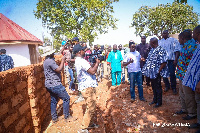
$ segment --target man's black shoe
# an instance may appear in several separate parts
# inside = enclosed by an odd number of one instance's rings
[[[153,107],[156,108],[157,108],[161,106],[163,104],[158,104],[158,103]]]
[[[155,104],[157,104],[153,101],[148,104],[150,105]]]
[[[176,89],[173,89],[173,94],[176,95],[177,93]]]
[[[188,116],[183,117],[183,120],[191,120],[197,118],[197,116],[192,116],[186,115]]]
[[[175,113],[178,115],[184,114],[187,114],[187,112],[183,112],[182,110],[178,111]]]
[[[145,98],[142,98],[139,100],[147,102]]]
[[[135,99],[133,98],[131,98],[131,103],[135,102]]]
[[[87,127],[89,128],[86,129],[98,128],[100,126],[96,124],[93,124]]]
[[[194,123],[189,126],[187,127],[190,128],[200,128],[200,124],[198,123]]]
[[[164,92],[166,92],[170,89],[168,88],[166,88],[165,87]]]

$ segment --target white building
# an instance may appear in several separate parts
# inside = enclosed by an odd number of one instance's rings
[[[32,64],[40,63],[39,62],[39,55],[38,46],[42,45],[43,43],[42,41],[24,29],[0,13],[0,49],[6,49],[6,54],[9,55],[13,58],[14,63],[14,67],[25,66]]]

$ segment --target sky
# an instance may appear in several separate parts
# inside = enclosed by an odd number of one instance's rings
[[[119,2],[113,4],[114,9],[115,13],[112,15],[116,18],[120,20],[117,23],[117,25],[118,29],[116,30],[109,29],[108,33],[100,35],[99,34],[97,40],[96,38],[93,44],[98,44],[102,45],[109,44],[107,45],[120,44],[128,44],[129,40],[133,40],[137,43],[140,43],[140,37],[136,37],[134,33],[135,31],[133,27],[129,27],[131,26],[133,14],[142,6],[149,6],[153,7],[159,5],[157,4],[162,4],[171,3],[175,0],[119,0]],[[4,14],[7,17],[19,25],[38,38],[42,40],[42,36],[45,30],[43,28],[41,18],[39,21],[34,15],[34,10],[36,10],[38,0],[0,0],[0,13]],[[194,11],[200,14],[200,0],[188,0],[188,4],[194,8]],[[150,38],[147,38],[147,42],[148,42]]]

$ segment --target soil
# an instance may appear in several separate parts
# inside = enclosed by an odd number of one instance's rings
[[[180,115],[176,115],[175,112],[181,110],[179,95],[173,95],[172,90],[165,92],[163,90],[163,105],[158,108],[154,108],[153,105],[149,106],[149,102],[152,102],[153,97],[153,93],[152,88],[143,84],[144,96],[147,101],[148,102],[140,101],[138,96],[137,87],[136,88],[136,101],[131,104],[130,89],[128,83],[122,84],[115,87],[111,86],[111,80],[104,78],[101,83],[100,81],[96,89],[97,99],[97,123],[99,126],[99,128],[89,130],[90,133],[136,133],[143,132],[152,133],[156,132],[161,133],[192,133],[196,131],[195,129],[189,129],[187,126],[198,121],[196,119],[192,120],[183,120],[182,118],[186,114]],[[45,122],[42,126],[42,132],[51,133],[76,133],[80,128],[81,123],[85,106],[85,102],[83,101],[76,103],[75,102],[77,99],[77,95],[70,95],[70,112],[73,117],[78,119],[72,122],[68,122],[64,121],[62,113],[62,108],[58,110],[60,110],[60,119],[56,124],[52,124],[51,120],[51,116],[48,116]],[[62,101],[59,102],[60,107],[62,107]],[[162,86],[164,90],[164,85],[162,81]],[[68,87],[65,88],[69,93]],[[105,77],[107,74],[105,71]],[[178,89],[178,83],[177,86]]]

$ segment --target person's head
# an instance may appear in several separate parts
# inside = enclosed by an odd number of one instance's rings
[[[6,50],[5,49],[1,49],[0,52],[0,56],[2,54],[6,54]]]
[[[181,32],[178,37],[180,45],[183,45],[184,43],[184,41],[183,32]]]
[[[94,45],[94,50],[97,51],[98,50],[98,46],[96,45]]]
[[[156,48],[158,45],[158,39],[155,37],[154,37],[150,39],[150,45],[152,48]]]
[[[141,36],[141,43],[144,44],[146,43],[146,36]]]
[[[79,38],[77,37],[75,37],[72,39],[72,43],[75,45],[79,43]]]
[[[121,43],[118,47],[118,48],[121,52],[122,48],[122,44]]]
[[[192,39],[192,34],[191,30],[187,29],[188,30],[184,30],[183,33],[183,42],[186,43],[187,41]]]
[[[168,30],[164,30],[162,33],[162,37],[165,39],[167,39],[169,37],[169,33]]]
[[[135,52],[136,46],[134,42],[130,42],[129,44],[130,52]]]
[[[109,53],[111,50],[111,46],[109,45],[107,49]]]
[[[50,58],[50,59],[54,59],[55,50],[54,50],[50,52],[46,55],[45,59]]]
[[[83,47],[79,44],[78,44],[74,46],[73,51],[73,52],[76,56],[83,57],[85,56],[85,51],[83,51],[87,48],[85,47]]]
[[[199,42],[200,42],[200,25],[198,25],[198,26],[194,28],[193,33],[193,39]]]
[[[117,50],[117,45],[115,43],[113,46],[113,52],[116,52]]]

